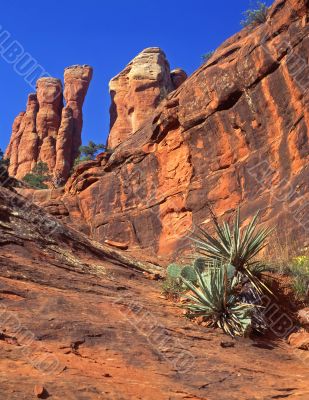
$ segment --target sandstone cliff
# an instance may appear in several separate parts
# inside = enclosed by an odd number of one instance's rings
[[[160,90],[147,85],[135,93],[127,83],[132,65],[112,81],[111,86],[115,88],[112,110],[112,127],[109,140],[110,145],[120,143],[112,155],[103,154],[94,161],[81,165],[70,178],[64,190],[57,192],[35,192],[34,199],[45,206],[47,210],[102,242],[109,240],[129,243],[129,251],[141,247],[147,253],[172,258],[186,250],[191,245],[187,235],[199,224],[208,226],[210,219],[209,204],[220,218],[227,219],[239,205],[244,219],[260,209],[262,221],[277,226],[279,235],[301,240],[303,245],[307,238],[309,193],[308,157],[309,95],[308,66],[309,50],[308,1],[277,0],[271,8],[266,22],[258,26],[249,26],[228,40],[219,47],[209,61],[166,97],[149,116],[145,111],[145,120],[141,123],[144,90],[150,102],[155,102]],[[170,75],[162,76],[166,92],[171,89]],[[153,72],[157,77],[162,72],[158,66]],[[157,51],[153,59],[158,60],[162,53]],[[140,68],[137,76],[144,76],[144,69]]]
[[[60,400],[131,400],[202,399],[217,400],[219,392],[222,399],[274,399],[288,396],[290,400],[307,400],[309,368],[303,353],[280,342],[280,347],[258,338],[251,340],[239,338],[233,341],[233,347],[224,350],[221,346],[228,338],[218,330],[206,329],[179,316],[179,308],[162,298],[160,282],[144,278],[151,277],[142,270],[161,271],[154,266],[134,259],[107,246],[101,245],[56,220],[39,208],[9,190],[0,187],[0,295],[1,309],[0,354],[1,360],[0,391],[2,400],[26,400],[37,398]]]
[[[187,77],[185,72],[181,68],[170,72],[170,67],[164,52],[158,48],[148,48],[143,51],[130,62],[124,70],[111,80],[109,86],[111,98],[111,103],[110,112],[111,116],[110,123],[110,132],[108,140],[108,146],[114,148],[134,134],[145,122],[152,114],[161,101],[172,91],[178,87]]]
[[[269,336],[229,339],[219,331],[182,318],[179,306],[162,298],[160,278],[165,269],[158,265],[183,253],[191,245],[187,235],[198,224],[209,225],[209,204],[220,218],[228,218],[240,204],[242,217],[249,217],[260,208],[263,221],[277,226],[279,235],[287,235],[290,241],[300,238],[303,246],[308,238],[309,184],[308,161],[309,92],[308,69],[309,49],[308,0],[277,0],[270,10],[266,24],[247,28],[224,43],[207,63],[186,80],[182,70],[168,72],[174,89],[156,104],[157,86],[153,98],[147,84],[143,89],[152,113],[141,112],[143,93],[132,93],[130,85],[125,88],[123,103],[115,97],[118,107],[128,109],[133,103],[138,125],[127,125],[126,113],[117,115],[120,133],[115,149],[77,166],[64,188],[51,190],[7,189],[1,185],[16,185],[0,170],[0,306],[1,311],[0,346],[1,367],[0,384],[1,399],[26,400],[33,398],[108,400],[262,399],[307,400],[309,368],[301,337],[295,332],[290,337],[291,349],[284,340],[286,334],[299,329],[299,324],[307,325],[307,313],[296,316],[297,306],[286,296],[290,283],[276,281],[279,299],[272,299],[266,312],[269,319]],[[38,92],[29,96],[26,112],[19,114],[14,123],[11,141],[7,151],[11,159],[11,170],[17,175],[24,167],[28,172],[39,158],[47,162],[55,175],[66,176],[68,170],[64,160],[74,159],[80,140],[82,102],[90,80],[90,70],[80,73],[80,66],[66,70],[64,97],[67,103],[64,108],[61,81],[49,78],[38,82]],[[113,242],[120,242],[127,250],[119,251]],[[308,333],[299,331],[305,338],[308,349]],[[117,130],[111,130],[111,137],[117,138]],[[35,206],[27,197],[43,206]]]
[[[4,156],[10,159],[9,174],[20,179],[30,172],[38,161],[46,162],[56,184],[65,182],[73,165],[74,160],[78,153],[78,149],[81,143],[82,117],[82,108],[92,75],[92,68],[88,66],[73,66],[66,69],[64,75],[64,97],[62,93],[62,84],[59,79],[51,78],[42,78],[37,81],[37,89],[36,94],[29,94],[26,112],[19,114],[14,121],[10,143]],[[63,96],[67,106],[63,105]]]

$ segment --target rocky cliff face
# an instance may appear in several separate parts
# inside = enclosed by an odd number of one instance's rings
[[[170,72],[170,67],[164,52],[158,48],[148,48],[144,50],[129,63],[126,68],[110,81],[109,87],[111,98],[111,105],[110,112],[111,116],[110,125],[111,128],[108,140],[108,147],[113,148],[123,142],[135,133],[153,113],[159,104],[169,93],[177,88],[187,77],[185,72],[181,68]]]
[[[161,272],[150,263],[140,262],[108,246],[101,245],[56,220],[39,208],[9,190],[0,187],[0,291],[1,313],[0,349],[1,365],[0,383],[1,399],[26,400],[37,398],[61,400],[132,400],[200,399],[217,400],[219,392],[222,399],[274,399],[288,396],[292,400],[308,399],[308,368],[303,350],[293,349],[280,340],[280,347],[258,338],[251,340],[239,338],[227,349],[221,348],[228,338],[219,331],[197,325],[180,316],[180,308],[162,298],[160,282],[144,278],[154,277],[145,271]],[[258,369],[250,366],[258,364]]]
[[[29,94],[26,113],[20,113],[16,118],[13,125],[11,140],[4,156],[10,159],[9,175],[20,179],[30,172],[38,161],[46,162],[50,171],[54,176],[55,183],[65,181],[76,157],[81,143],[82,117],[82,108],[84,99],[87,92],[92,75],[92,68],[88,66],[74,66],[66,69],[64,75],[64,97],[62,93],[62,84],[59,79],[51,78],[42,78],[38,80],[36,94]],[[66,103],[63,107],[63,96]]]
[[[118,112],[112,111],[112,128],[109,141],[111,146],[120,143],[112,155],[103,154],[94,161],[81,165],[72,176],[62,192],[35,192],[35,200],[45,205],[50,212],[94,237],[99,241],[112,240],[129,244],[129,249],[141,248],[147,253],[172,258],[186,250],[191,245],[187,235],[198,225],[208,226],[210,222],[209,204],[219,218],[228,219],[239,205],[244,220],[260,209],[262,221],[277,226],[278,234],[304,242],[309,224],[308,217],[309,191],[308,157],[309,95],[308,66],[309,52],[308,1],[277,0],[271,8],[264,24],[247,27],[220,46],[210,60],[164,99],[155,111],[132,129],[132,122],[140,120],[132,117],[141,115],[144,93],[155,91],[152,101],[159,95],[159,88],[147,85],[134,92],[127,85],[130,70],[135,77],[143,77],[145,71],[139,64],[136,70],[131,66],[112,81],[115,89],[113,105],[117,105]],[[163,80],[167,91],[172,87],[168,72]],[[155,60],[162,59],[161,52],[155,51]],[[153,73],[157,76],[163,71],[158,67]],[[148,49],[141,59],[148,56]],[[130,108],[132,118],[128,118]],[[132,103],[126,100],[133,98]]]

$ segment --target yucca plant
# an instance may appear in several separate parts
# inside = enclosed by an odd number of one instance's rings
[[[225,221],[221,226],[213,215],[214,226],[215,225],[216,236],[209,235],[203,228],[198,228],[198,232],[193,239],[196,245],[196,251],[202,255],[207,260],[214,262],[219,262],[223,265],[228,265],[235,268],[234,277],[239,278],[244,276],[248,278],[259,293],[263,291],[267,291],[272,294],[269,288],[259,279],[258,275],[254,274],[257,269],[257,264],[260,271],[263,267],[262,263],[258,263],[254,260],[257,255],[267,244],[266,240],[272,231],[272,229],[266,228],[257,229],[259,211],[258,211],[249,224],[245,229],[241,229],[240,224],[239,208],[235,215],[234,223],[231,228]]]
[[[233,337],[238,336],[244,336],[250,330],[251,324],[251,316],[255,307],[253,304],[241,303],[235,294],[231,283],[228,278],[226,267],[209,269],[207,274],[202,273],[196,268],[197,280],[197,285],[182,278],[185,284],[192,294],[188,294],[185,296],[190,302],[182,306],[188,309],[188,317],[197,317],[201,316],[209,320],[211,325],[219,327],[226,333]]]

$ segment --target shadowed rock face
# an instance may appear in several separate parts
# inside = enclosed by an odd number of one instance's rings
[[[67,106],[63,108],[62,82],[58,79],[52,78],[42,78],[37,81],[37,93],[29,95],[26,112],[18,115],[13,124],[11,140],[5,154],[6,158],[10,159],[9,171],[11,175],[20,179],[30,172],[38,161],[46,162],[50,171],[54,176],[56,181],[65,181],[76,157],[81,143],[82,117],[82,106],[92,75],[92,68],[88,66],[74,66],[66,69],[64,75],[64,98]]]
[[[42,203],[54,214],[102,242],[106,240],[128,243],[130,249],[141,248],[146,252],[171,259],[187,250],[190,245],[188,234],[198,224],[209,227],[210,219],[209,204],[220,219],[228,219],[239,205],[245,221],[260,208],[262,221],[276,226],[279,236],[300,239],[303,245],[307,241],[309,192],[308,157],[309,95],[308,64],[309,52],[308,1],[278,1],[270,9],[266,23],[246,28],[222,44],[208,62],[202,66],[163,101],[134,134],[130,134],[124,119],[115,120],[110,137],[129,137],[117,147],[112,155],[104,154],[93,161],[80,166],[70,178],[63,192],[49,198],[50,192],[36,193],[37,201]],[[116,79],[127,81],[130,68]]]
[[[110,81],[109,87],[111,96],[112,103],[110,108],[111,116],[110,126],[111,128],[108,140],[108,147],[114,148],[134,134],[153,113],[155,109],[159,104],[168,94],[179,86],[186,78],[186,73],[180,69],[176,70],[171,74],[170,67],[164,52],[158,48],[148,48],[144,50],[129,63],[126,68]]]

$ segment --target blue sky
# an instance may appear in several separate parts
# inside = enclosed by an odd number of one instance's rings
[[[88,64],[94,67],[94,74],[84,106],[84,123],[82,139],[85,144],[90,138],[97,142],[105,142],[109,127],[109,110],[110,100],[108,90],[108,83],[111,78],[123,69],[126,64],[145,47],[160,46],[166,53],[172,68],[182,67],[190,74],[201,65],[201,55],[217,47],[230,36],[240,30],[241,13],[252,6],[252,0],[219,0],[215,1],[199,0],[180,0],[176,1],[158,0],[132,0],[128,1],[118,0],[109,1],[103,0],[74,1],[70,0],[40,1],[8,0],[1,3],[0,26],[11,34],[11,40],[17,40],[23,47],[34,58],[54,77],[63,78],[63,71],[65,67],[75,64]],[[25,109],[27,95],[34,90],[14,71],[13,66],[0,57],[1,84],[0,99],[0,148],[5,149],[10,138],[12,122],[17,114]],[[269,6],[273,1],[265,1]]]

